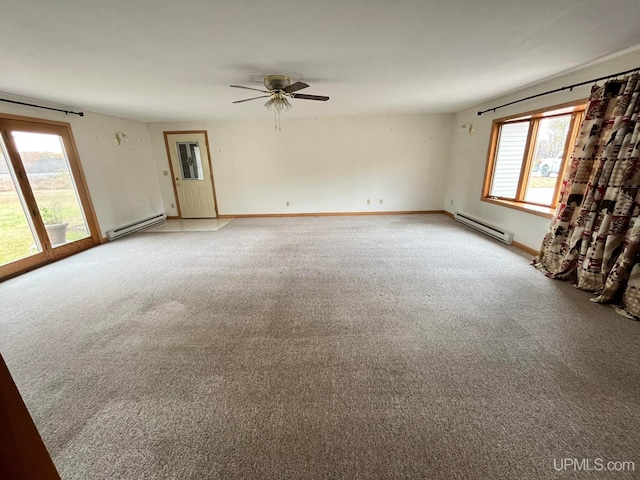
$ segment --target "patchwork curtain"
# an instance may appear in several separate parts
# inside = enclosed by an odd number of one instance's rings
[[[638,117],[640,110],[640,75],[634,74],[619,80],[612,80],[603,85],[593,87],[586,111],[561,189],[560,201],[548,231],[543,240],[540,254],[531,263],[550,277],[560,279],[572,279],[578,288],[598,293],[595,302],[613,302],[621,305],[619,312],[634,318],[640,318],[640,126]]]

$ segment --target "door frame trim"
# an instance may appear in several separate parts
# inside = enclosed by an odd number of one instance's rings
[[[216,211],[216,218],[219,217],[218,203],[216,193],[216,189],[213,171],[211,151],[209,145],[207,130],[188,130],[184,131],[163,131],[165,145],[167,157],[167,161],[170,169],[175,202],[178,213],[178,218],[183,218],[179,202],[175,178],[175,174],[172,163],[170,147],[168,139],[168,135],[197,134],[203,134],[205,139],[210,175],[210,180],[212,185],[215,213]]]

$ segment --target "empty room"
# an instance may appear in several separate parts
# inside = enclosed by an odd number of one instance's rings
[[[118,0],[49,2],[7,0],[0,21],[0,479],[523,479],[636,478],[640,469],[640,10],[638,0],[496,1],[241,2],[192,0],[180,3]]]

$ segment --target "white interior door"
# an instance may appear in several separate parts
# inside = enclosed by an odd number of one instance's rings
[[[186,132],[182,133],[165,133],[167,147],[172,169],[174,184],[181,218],[213,218],[217,216],[212,172],[207,140],[205,132]]]

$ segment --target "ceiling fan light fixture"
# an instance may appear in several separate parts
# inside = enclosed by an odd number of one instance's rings
[[[273,111],[276,130],[280,131],[280,112],[291,110],[292,106],[288,99],[291,98],[297,98],[307,100],[325,101],[330,100],[328,96],[311,95],[296,93],[303,89],[310,86],[306,83],[298,81],[292,84],[289,77],[282,75],[268,75],[263,78],[266,90],[238,85],[230,85],[231,87],[252,90],[268,94],[236,101],[232,103],[241,103],[260,98],[271,97],[263,104],[268,111]]]
[[[271,98],[264,104],[265,108],[270,111],[274,109],[277,111],[287,111],[292,108],[292,106],[286,97],[285,97],[280,94],[276,94]]]
[[[270,98],[264,105],[267,110],[271,111],[273,108],[274,102],[274,98]]]

